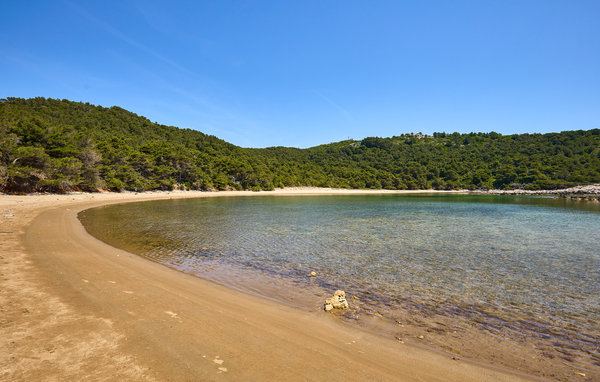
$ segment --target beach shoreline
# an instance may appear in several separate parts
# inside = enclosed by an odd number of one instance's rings
[[[273,191],[254,192],[242,191],[214,192],[177,191],[173,192],[72,194],[56,195],[0,196],[0,218],[2,222],[2,277],[0,346],[8,351],[1,355],[0,380],[79,379],[90,376],[95,379],[162,380],[218,380],[269,380],[283,378],[294,380],[323,380],[336,377],[348,380],[489,380],[516,380],[530,378],[518,373],[476,364],[365,332],[349,326],[322,312],[307,312],[233,290],[202,279],[182,273],[107,245],[88,235],[75,216],[80,210],[108,204],[176,198],[270,195],[296,195],[405,193],[466,193],[466,191],[431,191],[341,190],[310,188],[296,188]]]

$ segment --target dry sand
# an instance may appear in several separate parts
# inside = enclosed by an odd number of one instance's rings
[[[142,380],[205,381],[215,380],[260,381],[284,380],[289,381],[325,380],[368,381],[512,381],[529,378],[509,371],[478,365],[368,333],[344,324],[334,316],[321,311],[307,312],[232,290],[205,280],[176,271],[107,245],[88,235],[76,218],[77,212],[87,208],[112,203],[170,198],[257,195],[265,193],[237,192],[204,193],[198,192],[174,192],[170,193],[124,193],[16,196],[0,195],[0,381]],[[287,194],[328,193],[342,191],[310,189],[287,189],[269,193]]]

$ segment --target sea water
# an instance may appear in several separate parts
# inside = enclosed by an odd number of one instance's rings
[[[600,204],[545,197],[419,194],[382,194],[372,195],[272,196],[200,198],[131,203],[97,208],[81,212],[80,219],[91,234],[108,243],[177,269],[203,277],[237,289],[310,310],[320,310],[324,298],[338,289],[346,290],[352,307],[343,317],[373,330],[395,336],[402,342],[420,342],[453,353],[507,365],[516,363],[506,353],[518,348],[523,359],[532,351],[546,362],[526,360],[523,370],[545,376],[544,370],[555,364],[562,369],[549,376],[565,378],[571,370],[596,374],[600,365]]]

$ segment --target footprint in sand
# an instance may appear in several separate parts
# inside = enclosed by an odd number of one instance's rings
[[[222,365],[224,362],[224,360],[218,358],[218,356],[216,356],[216,358],[212,361],[215,363],[219,365]]]
[[[215,357],[213,360],[214,363],[218,365],[222,365],[224,362],[224,360],[220,359],[220,357],[219,356],[215,356]],[[226,372],[229,370],[225,367],[221,366],[219,368],[218,366],[219,373]]]
[[[180,318],[177,313],[175,313],[171,311],[166,311],[164,312],[170,316],[175,319],[180,319]]]

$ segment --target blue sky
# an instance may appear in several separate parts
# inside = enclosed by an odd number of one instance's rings
[[[288,146],[307,147],[351,138],[361,139],[367,136],[392,136],[410,132],[447,132],[496,131],[504,134],[600,128],[600,0],[395,1],[75,1],[67,1],[3,1],[0,10],[0,97],[31,97],[39,96],[88,102],[104,106],[117,105],[160,123],[196,129],[244,147]]]

